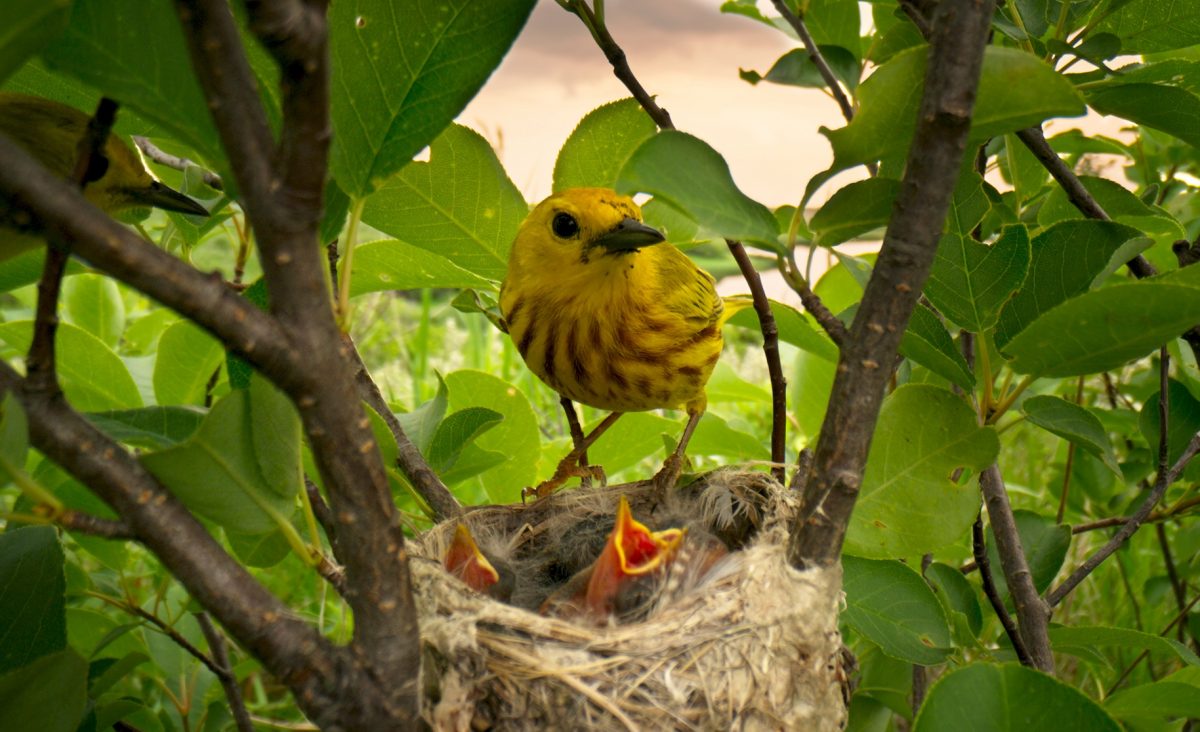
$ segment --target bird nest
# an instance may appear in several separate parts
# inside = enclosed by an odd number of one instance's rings
[[[437,730],[651,729],[838,730],[846,724],[837,618],[841,600],[840,568],[797,571],[786,562],[787,528],[796,511],[796,497],[762,473],[721,469],[670,493],[668,499],[647,483],[563,492],[526,506],[488,506],[469,511],[464,520],[485,551],[510,561],[518,581],[509,605],[473,591],[443,569],[440,559],[453,538],[456,522],[436,526],[415,544],[413,567],[423,646],[423,716]],[[638,520],[657,526],[686,524],[690,531],[709,531],[733,550],[690,582],[668,576],[639,619],[626,622],[564,619],[537,614],[538,603],[556,582],[595,557],[612,522],[620,494],[627,497]]]

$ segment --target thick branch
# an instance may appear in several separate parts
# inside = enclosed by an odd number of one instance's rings
[[[788,557],[794,566],[827,565],[838,561],[846,528],[858,493],[874,427],[903,332],[929,272],[965,148],[992,8],[991,0],[947,0],[941,4],[930,49],[930,57],[918,119],[905,174],[875,268],[839,360],[838,370],[817,447],[813,474],[806,487],[801,514],[793,527]]]
[[[272,309],[294,347],[306,357],[295,389],[288,392],[298,407],[337,520],[346,570],[347,597],[355,617],[353,646],[390,698],[392,723],[417,716],[419,640],[404,542],[378,449],[355,388],[353,365],[333,316],[317,235],[321,215],[330,139],[326,2],[247,2],[251,27],[281,67],[283,125],[278,146],[272,145],[250,66],[243,50],[234,18],[225,0],[177,0],[189,51],[243,196],[258,242]]]
[[[993,465],[980,474],[980,482],[1007,585],[1014,602],[1021,637],[1029,660],[1035,668],[1053,674],[1054,666],[1048,635],[1049,608],[1038,594],[1026,559],[1005,486],[997,465]]]

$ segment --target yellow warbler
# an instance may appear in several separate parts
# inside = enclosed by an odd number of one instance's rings
[[[538,498],[548,494],[572,476],[588,474],[578,463],[585,450],[622,412],[684,407],[690,417],[677,447],[655,479],[662,486],[672,485],[681,468],[683,452],[706,405],[705,385],[723,348],[721,327],[729,317],[750,304],[749,299],[718,297],[712,276],[698,267],[656,230],[643,223],[640,210],[633,200],[607,188],[578,188],[554,194],[535,207],[521,227],[511,249],[507,273],[501,289],[500,307],[511,337],[529,368],[544,382],[567,399],[614,412],[566,456],[551,479],[537,487]]]
[[[79,143],[85,133],[90,118],[87,114],[72,107],[39,97],[0,91],[0,132],[22,147],[55,174],[68,179],[75,168]],[[209,213],[201,204],[154,179],[139,156],[116,135],[110,135],[101,154],[94,156],[87,174],[85,197],[98,207],[111,214],[129,208],[152,207],[206,217]],[[5,259],[41,243],[40,239],[0,230],[0,259]]]

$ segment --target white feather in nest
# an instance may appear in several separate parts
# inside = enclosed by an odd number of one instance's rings
[[[573,538],[586,545],[588,532],[571,529],[613,514],[618,494],[627,493],[642,518],[686,522],[698,548],[739,522],[758,527],[750,544],[699,570],[682,552],[643,607],[640,621],[603,624],[550,617],[484,597],[445,573],[439,560],[455,524],[437,526],[422,539],[413,566],[424,652],[424,716],[436,730],[640,729],[835,730],[845,726],[837,619],[841,598],[840,569],[796,571],[786,561],[787,527],[795,510],[795,497],[763,475],[723,469],[664,499],[637,485],[561,494],[528,507],[489,507],[470,512],[465,518],[484,550],[510,562],[518,573],[553,563],[586,560],[578,546],[559,546]]]

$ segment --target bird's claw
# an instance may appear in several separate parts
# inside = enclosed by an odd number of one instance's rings
[[[652,479],[652,483],[660,493],[665,493],[673,488],[679,477],[682,471],[683,462],[680,456],[676,454],[671,454],[664,462],[662,467],[655,475]]]
[[[580,465],[569,456],[558,465],[553,476],[534,487],[526,487],[522,489],[521,496],[523,504],[528,498],[539,500],[547,497],[555,492],[568,480],[573,477],[578,477],[585,481],[597,480],[602,488],[607,484],[606,473],[600,465]]]

